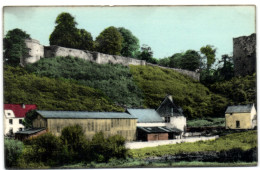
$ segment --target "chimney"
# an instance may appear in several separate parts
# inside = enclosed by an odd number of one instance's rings
[[[24,103],[21,104],[21,105],[24,110],[25,108],[26,107]]]
[[[171,99],[169,100],[173,102],[172,95],[168,95],[168,98]]]

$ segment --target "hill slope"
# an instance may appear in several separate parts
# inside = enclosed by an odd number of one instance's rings
[[[57,79],[53,79],[45,77],[38,77],[32,74],[28,74],[23,68],[18,67],[4,66],[4,103],[18,103],[33,104],[37,104],[38,109],[47,110],[76,110],[99,111],[124,111],[124,109],[115,105],[108,101],[107,97],[100,92],[92,88],[81,85],[78,85],[69,81]]]
[[[129,107],[138,107],[142,105],[142,94],[140,90],[133,81],[129,68],[121,65],[116,65],[106,64],[102,65],[94,63],[89,62],[82,59],[70,57],[56,57],[54,58],[46,58],[42,59],[36,63],[26,66],[26,70],[37,75],[55,78],[63,78],[72,80],[76,83],[91,87],[100,90],[110,98],[114,102],[121,105]]]
[[[175,103],[183,108],[184,114],[190,118],[210,116],[223,116],[226,108],[228,104],[227,98],[215,94],[210,91],[204,85],[174,71],[169,69],[163,69],[158,67],[146,66],[131,66],[130,69],[135,81],[144,94],[144,103],[145,107],[153,108],[157,108],[167,94],[171,94]]]

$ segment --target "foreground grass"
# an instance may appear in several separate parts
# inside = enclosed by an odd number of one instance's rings
[[[248,150],[257,146],[257,131],[253,130],[255,131],[249,131],[245,132],[235,133],[224,136],[221,137],[215,140],[206,141],[202,141],[191,143],[185,143],[166,145],[154,147],[150,147],[139,149],[134,149],[130,150],[130,154],[131,153],[133,158],[137,158],[141,159],[154,156],[158,156],[158,157],[166,155],[173,155],[182,153],[186,153],[208,151],[214,151],[218,152],[221,151],[225,151],[236,148],[239,148],[243,150]]]
[[[57,168],[62,168],[66,169],[71,168],[75,169],[76,168],[136,168],[141,167],[145,168],[150,167],[224,167],[253,166],[257,166],[257,162],[249,162],[251,163],[245,162],[236,162],[228,163],[208,162],[203,162],[195,161],[189,162],[185,161],[177,162],[149,162],[141,160],[135,160],[131,161],[127,161],[123,163],[121,162],[115,163],[117,162],[101,163],[95,163],[93,162],[88,164],[80,163],[77,164],[65,165]]]
[[[190,127],[225,127],[225,118],[204,118],[206,119],[201,119],[187,120],[187,126]]]

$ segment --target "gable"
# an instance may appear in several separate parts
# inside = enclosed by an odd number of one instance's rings
[[[184,116],[181,110],[181,108],[179,108],[175,105],[173,101],[170,100],[168,96],[167,96],[161,104],[156,111],[158,112],[161,117],[167,117],[180,116]]]

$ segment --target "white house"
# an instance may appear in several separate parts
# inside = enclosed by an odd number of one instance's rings
[[[4,104],[4,135],[12,135],[17,132],[20,131],[24,130],[24,126],[22,123],[25,116],[27,112],[31,110],[35,110],[37,107],[38,106],[34,105],[16,104]]]

